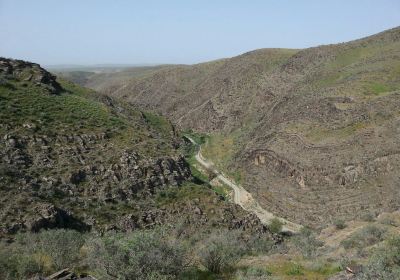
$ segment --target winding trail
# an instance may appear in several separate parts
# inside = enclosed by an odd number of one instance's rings
[[[283,218],[277,217],[272,213],[268,211],[261,207],[257,201],[252,197],[252,195],[241,186],[235,183],[231,180],[224,174],[215,168],[213,163],[202,156],[201,151],[201,146],[189,136],[185,135],[184,137],[197,147],[197,152],[195,156],[197,162],[204,168],[212,172],[216,175],[216,179],[222,183],[228,186],[232,189],[234,193],[233,198],[234,203],[237,204],[247,211],[255,214],[260,220],[263,224],[268,225],[271,223],[272,219],[276,218],[280,220],[283,224],[282,228],[282,232],[292,234],[298,233],[301,230],[302,226],[298,224],[289,221]]]

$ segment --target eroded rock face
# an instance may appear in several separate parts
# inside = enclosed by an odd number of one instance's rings
[[[37,232],[43,229],[61,228],[65,228],[74,229],[80,231],[86,231],[90,229],[90,226],[79,220],[74,217],[71,212],[56,207],[52,204],[48,203],[37,203],[36,206],[33,202],[30,206],[32,209],[26,213],[20,213],[20,217],[15,217],[14,221],[3,225],[0,232],[2,234],[13,234],[20,231],[24,231]],[[2,216],[4,219],[4,213]]]
[[[56,77],[47,71],[41,68],[39,64],[28,62],[22,60],[18,60],[8,59],[0,57],[0,76],[10,76],[17,80],[31,82],[39,86],[44,86],[49,89],[51,93],[55,94],[59,93],[62,89],[60,85],[56,80]]]
[[[44,201],[51,201],[55,198],[87,208],[113,203],[129,202],[150,196],[157,190],[170,186],[178,186],[191,178],[191,172],[183,157],[179,156],[154,158],[147,158],[132,150],[123,150],[113,158],[99,158],[94,163],[89,152],[100,147],[107,151],[107,137],[103,135],[94,136],[84,135],[67,136],[59,135],[55,137],[47,135],[21,136],[6,134],[0,141],[0,184],[9,187],[10,195],[15,191],[15,196],[26,195],[39,198]],[[62,227],[84,229],[88,228],[84,219],[89,223],[92,219],[90,215],[80,221],[72,217],[72,213],[47,203],[40,203],[34,209],[31,202],[25,201],[28,205],[28,210],[13,208],[7,212],[3,209],[2,221],[3,233],[14,233],[21,230],[36,231],[46,228]],[[19,213],[20,219],[11,219]],[[43,174],[38,174],[36,170],[44,170]],[[151,217],[145,219],[146,223],[150,223]],[[91,201],[96,201],[96,205],[90,206]],[[35,215],[24,215],[30,211]]]
[[[241,230],[254,233],[263,234],[267,233],[267,229],[254,214],[248,213],[236,205],[228,203],[214,203],[214,209],[210,211],[205,209],[205,205],[194,205],[190,201],[169,208],[153,209],[146,210],[138,214],[128,214],[123,216],[114,224],[109,228],[114,230],[131,231],[138,229],[150,228],[166,224],[171,224],[176,226],[177,222],[182,224],[186,234],[191,234],[194,230],[204,228],[208,226],[215,227]]]

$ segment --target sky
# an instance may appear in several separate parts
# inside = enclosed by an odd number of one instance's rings
[[[230,0],[108,0],[0,0],[0,56],[28,60],[44,65],[67,64],[85,65],[102,64],[156,64],[169,63],[190,64],[237,55],[252,50],[262,48],[304,48],[324,44],[343,42],[374,34],[400,25],[400,0]]]

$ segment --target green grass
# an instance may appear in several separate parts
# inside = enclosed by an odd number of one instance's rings
[[[329,278],[329,276],[333,275],[341,270],[340,266],[336,264],[327,262],[322,262],[315,259],[312,263],[306,262],[302,259],[290,260],[282,259],[278,259],[266,264],[266,266],[271,273],[272,277],[276,277],[278,279],[292,279],[310,279],[321,280]]]
[[[226,199],[229,197],[230,188],[224,185],[220,186],[215,186],[217,185],[211,186],[210,183],[210,179],[207,174],[204,173],[197,168],[199,164],[196,159],[195,156],[197,152],[198,147],[190,143],[188,143],[183,150],[183,154],[185,155],[185,158],[190,167],[192,175],[195,179],[195,181],[201,184],[205,184],[209,186],[216,193],[222,196]],[[205,143],[208,136],[202,134],[190,132],[190,135],[187,131],[182,135],[187,135],[193,138],[196,143]]]
[[[224,185],[220,186],[212,186],[212,188],[214,191],[216,193],[222,196],[226,199],[229,197],[229,193],[231,189],[228,187]]]
[[[46,88],[27,82],[19,82],[15,80],[7,80],[7,84],[0,85],[0,117],[2,124],[9,125],[14,133],[31,134],[32,130],[24,128],[26,124],[33,125],[35,133],[52,135],[63,134],[96,134],[105,133],[112,142],[116,148],[125,148],[130,145],[135,145],[136,149],[148,155],[156,155],[169,154],[173,152],[172,141],[174,134],[172,125],[165,119],[153,113],[141,113],[121,101],[114,100],[116,106],[109,106],[103,102],[104,98],[93,91],[59,79],[64,91],[58,94],[50,94]],[[122,112],[115,108],[123,108]]]
[[[166,189],[159,190],[156,195],[156,202],[158,206],[162,206],[174,203],[178,201],[182,202],[192,200],[197,198],[208,197],[210,190],[206,185],[200,185],[188,182],[179,187],[170,187]]]
[[[143,112],[145,119],[154,129],[163,133],[163,135],[167,136],[171,134],[172,130],[172,126],[170,122],[169,122],[164,118],[160,116],[150,112]]]
[[[357,231],[350,236],[346,239],[341,242],[341,245],[346,249],[356,248],[361,249],[375,244],[384,240],[386,232],[386,229],[383,227],[379,227],[375,225],[370,225],[368,226],[363,228]]]
[[[368,84],[365,88],[365,94],[368,95],[375,95],[379,96],[382,93],[392,91],[393,89],[392,87],[386,84],[378,83],[379,82],[375,82]]]
[[[240,147],[240,140],[244,131],[239,129],[227,135],[219,134],[215,134],[209,135],[206,142],[203,146],[202,153],[204,157],[212,161],[220,171],[224,172],[227,176],[233,179],[236,183],[241,184],[245,181],[245,173],[240,169],[233,169],[230,165],[233,161],[234,155],[239,151]]]
[[[44,131],[56,131],[60,129],[71,127],[79,131],[103,131],[107,129],[119,130],[125,128],[127,124],[122,120],[110,114],[106,106],[97,102],[83,97],[83,91],[76,94],[66,93],[56,95],[48,93],[44,88],[38,87],[32,85],[24,86],[17,82],[12,84],[17,88],[13,91],[0,85],[0,117],[4,123],[7,123],[15,127],[22,126],[24,123],[29,122],[36,124],[38,129]]]
[[[205,134],[201,133],[195,132],[192,130],[186,130],[181,133],[183,137],[184,136],[188,136],[192,138],[196,143],[198,145],[202,145],[206,143],[209,136]]]

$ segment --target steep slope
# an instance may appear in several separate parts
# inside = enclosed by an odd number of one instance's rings
[[[44,228],[71,228],[83,231],[91,229],[102,231],[109,230],[123,230],[128,231],[138,228],[146,228],[165,223],[175,224],[182,220],[188,220],[187,230],[214,225],[232,228],[244,228],[265,232],[266,228],[253,216],[222,200],[207,187],[190,183],[192,177],[189,167],[178,150],[180,143],[172,125],[164,119],[154,114],[140,111],[125,103],[66,82],[59,80],[36,64],[23,61],[0,58],[0,238],[21,231],[38,231]]]
[[[179,127],[212,133],[208,150],[204,153],[228,173],[237,174],[243,186],[255,195],[263,207],[276,214],[297,222],[316,226],[327,223],[336,218],[353,218],[367,212],[374,213],[396,209],[400,206],[398,165],[400,141],[398,136],[400,116],[400,27],[370,37],[346,43],[323,46],[301,50],[266,49],[254,51],[237,57],[197,65],[169,67],[146,77],[136,78],[120,87],[105,88],[105,92],[123,98],[129,102],[166,115]]]
[[[105,88],[103,91],[116,96],[124,98],[128,101],[147,109],[154,110],[171,118],[174,123],[183,128],[192,128],[202,131],[213,131],[238,127],[246,123],[247,119],[256,117],[271,100],[272,96],[265,94],[262,89],[263,74],[270,72],[283,63],[296,52],[296,50],[276,49],[266,49],[247,53],[238,57],[190,66],[172,66],[158,71],[148,77],[135,78],[129,83],[120,87]]]

